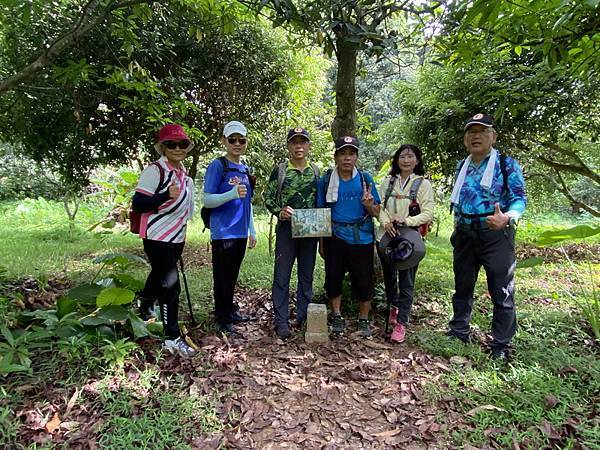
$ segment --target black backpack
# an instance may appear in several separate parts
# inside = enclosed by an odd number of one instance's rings
[[[240,170],[234,167],[230,167],[228,163],[226,158],[223,156],[218,158],[222,165],[223,169],[221,180],[222,181],[226,176],[229,171],[236,172],[247,175],[248,176],[252,191],[253,193],[256,183],[256,177],[249,172],[249,170]],[[212,208],[210,208],[203,206],[200,211],[201,218],[203,223],[204,227],[203,231],[210,228],[210,217]]]

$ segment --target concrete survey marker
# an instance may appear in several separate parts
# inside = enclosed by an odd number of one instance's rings
[[[306,330],[305,335],[305,343],[323,343],[329,341],[327,321],[327,309],[325,304],[310,303],[308,306]]]

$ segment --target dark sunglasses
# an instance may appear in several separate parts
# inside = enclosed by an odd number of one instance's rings
[[[228,137],[230,138],[227,138],[228,143],[232,145],[236,143],[237,142],[239,142],[240,145],[244,145],[247,143],[247,139],[242,137],[243,138]]]
[[[187,150],[190,145],[190,141],[186,140],[182,141],[164,141],[163,144],[165,147],[171,150],[175,150],[178,147],[183,150]]]

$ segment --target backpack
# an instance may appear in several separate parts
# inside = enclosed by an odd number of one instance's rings
[[[141,222],[142,213],[139,213],[130,208],[129,213],[130,231],[135,234],[139,234]],[[155,194],[158,193],[163,186],[165,176],[165,172],[163,168],[159,163],[155,161],[150,165],[155,165],[159,170],[159,183],[155,191]]]
[[[421,213],[421,209],[419,204],[417,201],[417,194],[424,178],[420,177],[414,180],[409,191],[409,195],[410,203],[408,207],[408,215],[412,217]],[[392,176],[384,197],[384,210],[387,206],[387,203],[391,195],[396,180],[396,176]],[[415,227],[422,237],[425,237],[432,228],[432,222],[427,222],[416,227]]]
[[[508,191],[508,176],[506,166],[506,155],[502,154],[499,154],[500,160],[500,165],[501,171],[503,178],[503,182],[502,191],[501,195]],[[466,158],[459,163],[459,166],[457,171],[459,174],[466,160]],[[450,212],[452,215],[454,205],[451,203],[450,208]],[[489,215],[485,214],[481,217]]]
[[[251,174],[249,170],[240,170],[234,167],[229,167],[227,160],[223,155],[217,159],[222,163],[223,171],[221,181],[226,177],[228,171],[232,171],[247,175],[249,179],[250,185],[253,193],[256,183],[256,177]],[[210,208],[203,206],[200,211],[200,214],[204,227],[203,231],[210,228],[210,217],[212,208]]]
[[[277,167],[277,188],[276,195],[279,199],[281,197],[283,185],[285,180],[287,168],[287,161],[285,161],[280,163]],[[320,171],[318,167],[313,163],[309,163],[314,173],[315,179],[318,179],[320,175]]]
[[[328,190],[328,187],[333,169],[329,168],[326,172],[325,174],[324,183],[324,190],[325,194]],[[357,170],[357,171],[360,177],[361,182],[361,186],[364,186],[365,182],[365,178],[364,177],[363,172],[358,169]]]

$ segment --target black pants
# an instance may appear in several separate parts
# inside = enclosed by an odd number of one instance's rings
[[[185,242],[173,243],[143,239],[144,250],[149,260],[151,267],[151,271],[147,279],[143,292],[144,301],[153,303],[154,299],[158,300],[160,307],[164,336],[168,339],[177,339],[180,335],[180,330],[178,324],[178,317],[179,295],[181,291],[177,267],[177,263],[182,254]],[[142,308],[149,308],[149,304],[142,304]]]
[[[516,264],[514,251],[515,233],[515,227],[510,227],[502,230],[481,229],[477,230],[466,230],[456,229],[452,235],[451,242],[454,248],[453,255],[454,259],[453,263],[455,282],[455,293],[452,300],[453,304],[453,317],[449,324],[452,333],[463,339],[467,339],[470,332],[469,322],[471,318],[473,303],[473,294],[480,267],[483,266],[486,272],[488,288],[493,304],[492,333],[493,338],[491,346],[505,347],[515,334],[517,325],[514,301],[514,272]]]
[[[233,296],[238,277],[241,264],[245,254],[247,243],[247,238],[215,240],[211,241],[212,251],[213,277],[213,293],[215,305],[215,315],[217,323],[222,326],[232,323],[232,317],[231,316],[234,311]]]
[[[382,256],[379,246],[376,246],[381,263],[383,271],[386,296],[387,301],[393,306],[398,308],[398,321],[404,325],[408,325],[414,297],[414,284],[418,265],[405,270],[396,270],[394,266],[388,263]]]

